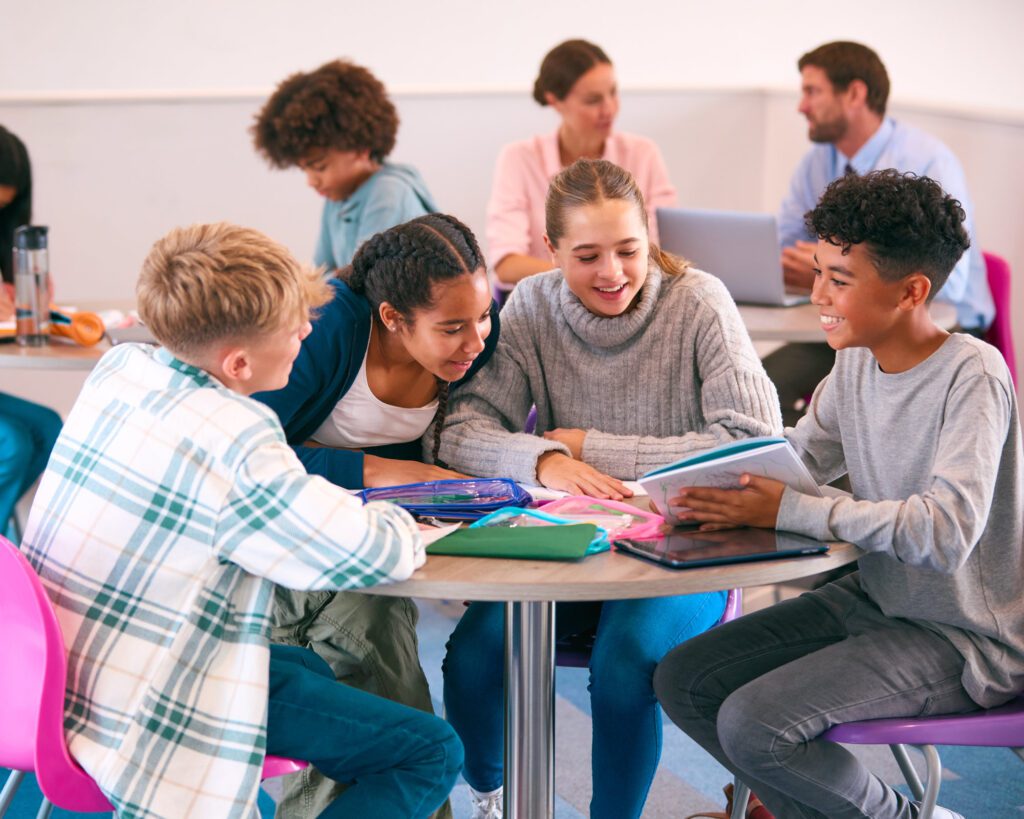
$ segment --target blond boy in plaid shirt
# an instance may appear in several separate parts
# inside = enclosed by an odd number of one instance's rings
[[[462,746],[448,725],[436,717],[336,683],[325,663],[307,649],[268,645],[274,584],[301,590],[358,588],[405,579],[423,562],[422,540],[412,519],[395,505],[367,504],[304,469],[287,444],[275,414],[248,395],[285,386],[302,339],[311,331],[310,312],[329,298],[320,276],[299,266],[287,250],[255,231],[223,223],[176,229],[153,245],[138,283],[139,312],[162,346],[122,345],[105,354],[86,383],[63,429],[35,499],[23,545],[55,606],[69,655],[66,730],[71,753],[107,794],[121,817],[257,817],[257,792],[264,753],[305,758],[332,779],[353,783],[321,816],[424,817],[444,801],[462,766]]]

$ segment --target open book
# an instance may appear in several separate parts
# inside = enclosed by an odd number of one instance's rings
[[[821,492],[808,471],[787,441],[780,437],[756,437],[731,442],[709,449],[647,473],[638,480],[649,494],[658,510],[670,524],[681,523],[674,512],[680,507],[669,507],[669,501],[677,496],[680,488],[691,487],[740,488],[739,477],[747,473],[780,481],[800,492],[821,497]]]

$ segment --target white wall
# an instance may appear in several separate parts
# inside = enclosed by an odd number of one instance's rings
[[[1024,270],[1024,243],[1017,226],[1024,207],[1024,51],[1016,43],[1024,26],[1024,4],[1011,0],[980,0],[969,7],[949,0],[865,0],[857,5],[792,0],[698,3],[685,0],[623,4],[529,1],[504,5],[460,1],[430,4],[386,0],[361,8],[334,0],[285,4],[268,0],[179,0],[172,4],[135,0],[0,2],[0,120],[29,144],[36,174],[36,221],[52,225],[52,265],[63,299],[96,301],[129,297],[139,264],[152,241],[176,223],[225,218],[263,229],[307,259],[312,253],[320,204],[296,172],[270,171],[252,150],[247,128],[270,87],[288,73],[345,54],[370,66],[392,87],[403,121],[394,159],[418,165],[442,207],[462,217],[480,234],[494,156],[503,142],[555,127],[553,114],[532,104],[527,93],[541,55],[561,38],[583,35],[603,44],[615,61],[624,91],[620,127],[648,135],[660,143],[683,204],[708,207],[773,210],[806,143],[805,127],[795,112],[796,56],[820,42],[840,37],[863,39],[878,48],[894,77],[894,114],[930,129],[952,146],[965,164],[983,246],[1004,253],[1019,273]],[[1,385],[66,407],[76,375],[58,380],[0,370]],[[1024,317],[1024,287],[1016,287],[1014,315]],[[1024,366],[1024,334],[1020,331],[1018,357]]]
[[[900,98],[967,106],[1024,109],[1024,51],[1018,47],[1024,24],[1024,5],[1014,0],[865,0],[855,3],[824,0],[734,0],[716,3],[698,0],[513,0],[503,3],[468,0],[346,2],[342,0],[175,0],[166,4],[151,0],[2,0],[3,47],[0,51],[0,91],[48,91],[102,89],[210,89],[266,87],[298,68],[309,68],[329,58],[345,54],[372,67],[389,86],[440,89],[527,87],[533,80],[540,57],[561,39],[582,35],[601,44],[612,57],[626,86],[789,87],[794,81],[796,56],[822,41],[845,38],[865,41],[878,49],[895,79],[894,92]]]

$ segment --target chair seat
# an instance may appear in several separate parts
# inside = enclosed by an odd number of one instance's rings
[[[267,755],[265,758],[262,773],[262,779],[270,779],[298,772],[308,767],[308,762],[290,758]]]
[[[823,734],[823,738],[831,741],[858,744],[884,744],[947,745],[998,747],[1024,747],[1024,695],[1001,707],[964,714],[916,718],[898,718],[871,720],[847,723],[835,726]]]

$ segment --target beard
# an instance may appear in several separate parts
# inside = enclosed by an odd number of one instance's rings
[[[808,134],[810,140],[815,143],[834,143],[840,140],[844,136],[848,129],[848,122],[846,118],[840,114],[830,120],[817,122],[810,122]]]

